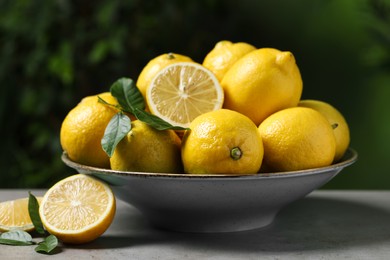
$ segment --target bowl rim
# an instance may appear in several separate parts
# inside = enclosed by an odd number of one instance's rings
[[[338,162],[329,166],[315,168],[295,171],[278,172],[262,173],[242,175],[236,174],[235,175],[229,174],[197,174],[175,173],[163,173],[141,172],[121,171],[96,167],[85,165],[75,162],[70,159],[65,151],[62,154],[61,159],[66,165],[82,173],[110,175],[126,177],[130,177],[167,178],[194,179],[192,180],[207,179],[248,179],[271,178],[284,178],[294,176],[304,176],[322,173],[331,171],[340,170],[356,162],[358,158],[358,153],[353,148],[348,148],[341,161]]]

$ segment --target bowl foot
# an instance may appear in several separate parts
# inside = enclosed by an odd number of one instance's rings
[[[224,219],[220,214],[216,217],[213,217],[214,214],[204,214],[201,216],[193,215],[189,216],[177,215],[165,215],[157,213],[151,214],[143,212],[144,214],[151,224],[153,226],[160,229],[182,232],[201,233],[211,233],[234,232],[244,231],[262,228],[271,224],[275,218],[278,210],[272,210],[274,211],[261,212],[261,214],[245,216],[235,214],[233,215],[226,215]]]

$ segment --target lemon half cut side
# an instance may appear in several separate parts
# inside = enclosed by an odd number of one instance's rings
[[[39,209],[39,213],[43,224],[49,233],[56,235],[62,241],[66,243],[80,244],[89,242],[97,238],[106,231],[112,222],[115,214],[116,207],[116,203],[114,195],[110,187],[104,182],[87,175],[81,174],[77,174],[66,178],[58,182],[47,191],[43,198]]]
[[[188,62],[180,62],[168,66],[158,73],[152,81],[147,90],[146,97],[147,103],[151,113],[159,117],[173,125],[184,127],[188,127],[192,120],[204,113],[220,109],[222,107],[224,96],[223,90],[217,79],[213,73],[198,63]]]
[[[28,202],[29,198],[23,198],[2,202],[0,204],[0,232],[6,232],[15,229],[20,229],[29,232],[34,230],[34,226],[30,218],[28,210]],[[42,198],[41,197],[37,197],[38,202],[40,202]]]

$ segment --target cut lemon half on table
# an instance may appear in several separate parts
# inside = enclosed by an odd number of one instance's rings
[[[110,187],[105,183],[87,175],[80,174],[76,174],[60,181],[50,188],[44,196],[39,209],[39,213],[43,224],[48,232],[56,236],[65,243],[80,244],[89,242],[97,238],[105,232],[112,222],[115,214],[116,207],[116,203],[114,195]]]
[[[147,103],[151,113],[163,119],[173,125],[184,127],[188,127],[191,121],[201,114],[219,109],[222,107],[224,96],[223,90],[214,74],[200,64],[192,62],[179,62],[166,67],[156,75],[147,89],[146,97]]]
[[[23,198],[14,200],[7,201],[0,203],[0,232],[5,232],[9,231],[13,229],[20,229],[29,232],[34,230],[34,226],[30,218],[28,208],[28,198]],[[42,198],[41,197],[37,197],[38,202],[40,202]]]

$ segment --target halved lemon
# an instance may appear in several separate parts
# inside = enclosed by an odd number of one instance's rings
[[[147,103],[151,113],[163,119],[173,125],[184,127],[188,127],[191,121],[201,114],[219,109],[222,107],[224,96],[223,90],[214,74],[200,64],[191,62],[179,62],[166,67],[156,75],[147,89],[146,96]]]
[[[57,183],[47,191],[43,198],[39,209],[39,213],[43,224],[47,231],[56,236],[65,243],[80,244],[89,242],[97,238],[105,232],[112,222],[115,214],[116,206],[115,197],[110,187],[104,182],[87,175],[82,174],[78,174],[65,178]]]
[[[2,202],[0,204],[0,232],[4,232],[9,231],[13,229],[20,229],[29,232],[34,230],[34,226],[30,218],[28,210],[28,198],[23,198],[14,200]],[[40,202],[42,198],[41,197],[37,197],[38,202]]]

